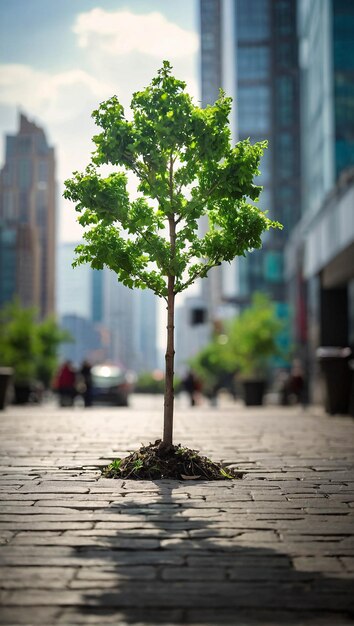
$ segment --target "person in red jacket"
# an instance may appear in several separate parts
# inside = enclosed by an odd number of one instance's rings
[[[58,373],[56,382],[56,386],[59,396],[59,400],[60,406],[72,406],[73,404],[76,393],[76,373],[73,366],[70,360],[64,362]]]

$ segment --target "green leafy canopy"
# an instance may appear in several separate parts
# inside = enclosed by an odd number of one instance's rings
[[[92,138],[96,146],[91,162],[83,173],[74,172],[72,179],[66,181],[65,197],[76,203],[79,223],[86,228],[83,244],[77,247],[75,264],[88,263],[94,268],[101,269],[105,266],[116,272],[118,280],[129,287],[150,288],[159,296],[167,298],[167,278],[174,276],[174,294],[181,292],[199,277],[205,277],[211,268],[261,246],[261,234],[271,227],[280,227],[279,223],[271,221],[255,204],[262,188],[253,183],[267,142],[252,143],[247,139],[231,147],[228,122],[232,101],[222,92],[214,105],[203,109],[195,105],[185,89],[187,84],[172,75],[170,63],[166,61],[147,88],[134,94],[131,103],[132,119],[128,120],[116,95],[101,104],[92,115],[101,132]],[[131,200],[127,188],[127,174],[130,170],[136,175],[138,182],[138,197]],[[208,230],[202,237],[198,232],[199,219],[205,214],[208,218]],[[102,174],[102,165],[113,166],[114,170],[107,177]]]

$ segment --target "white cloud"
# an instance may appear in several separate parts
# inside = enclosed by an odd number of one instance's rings
[[[125,55],[136,52],[148,55],[160,59],[173,59],[195,54],[198,48],[198,37],[195,33],[183,29],[176,24],[168,21],[162,14],[155,12],[148,14],[135,14],[126,10],[113,12],[108,12],[100,8],[95,8],[90,11],[79,14],[72,30],[77,34],[80,47],[87,48],[94,46],[96,50],[100,47],[107,55]]]
[[[61,218],[60,236],[62,240],[77,240],[83,229],[75,222],[76,216],[71,203],[62,199],[62,181],[69,177],[74,170],[83,170],[89,161],[93,146],[90,138],[98,131],[90,115],[99,103],[115,93],[124,106],[128,108],[133,92],[144,88],[156,74],[165,57],[172,61],[174,74],[179,78],[186,81],[188,92],[198,100],[198,92],[195,63],[198,41],[197,36],[166,20],[161,14],[135,15],[128,11],[109,13],[98,8],[77,17],[74,29],[82,49],[79,62],[74,63],[72,68],[64,72],[39,70],[24,64],[0,64],[0,143],[6,133],[17,132],[16,108],[20,108],[29,118],[45,129],[49,142],[56,148],[57,164],[58,194]]]
[[[36,70],[29,66],[17,64],[0,65],[0,104],[19,105],[37,115],[44,115],[47,122],[56,124],[67,119],[72,119],[77,113],[85,108],[85,100],[97,100],[109,97],[112,93],[113,86],[108,84],[81,70],[77,69],[55,74]]]
[[[83,170],[89,160],[93,148],[91,138],[96,130],[90,114],[100,101],[112,95],[113,86],[88,73],[78,69],[52,74],[37,70],[29,66],[11,64],[0,66],[0,94],[1,118],[0,123],[1,141],[6,133],[17,132],[16,108],[20,109],[32,120],[45,129],[49,143],[55,147],[57,160],[57,178],[59,182],[59,203],[61,207],[61,218],[60,222],[61,238],[68,240],[78,238],[82,230],[76,222],[76,217],[72,206],[60,199],[62,188],[61,182],[72,174],[74,170]]]

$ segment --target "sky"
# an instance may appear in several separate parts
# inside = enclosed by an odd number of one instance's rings
[[[56,149],[57,167],[59,223],[58,241],[79,241],[83,230],[77,222],[73,205],[62,198],[64,180],[76,170],[81,171],[88,165],[93,147],[91,138],[97,131],[90,114],[98,104],[113,95],[117,95],[121,103],[128,109],[132,93],[145,87],[152,79],[164,59],[170,60],[177,77],[186,81],[189,92],[198,103],[199,46],[197,0],[0,0],[0,164],[4,163],[4,135],[17,132],[19,112],[23,112],[28,118],[44,128],[49,142]]]

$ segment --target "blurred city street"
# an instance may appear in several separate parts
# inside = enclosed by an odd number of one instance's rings
[[[0,518],[1,536],[1,624],[42,625],[171,624],[320,625],[336,626],[353,623],[354,540],[353,535],[354,472],[353,468],[354,426],[352,417],[328,417],[321,409],[271,406],[247,409],[239,402],[222,399],[217,408],[205,403],[190,409],[185,398],[176,398],[175,443],[181,443],[244,471],[243,479],[223,482],[173,481],[142,482],[101,478],[100,467],[161,436],[162,426],[162,396],[133,396],[130,408],[58,408],[54,405],[10,407],[0,413],[2,510]]]

